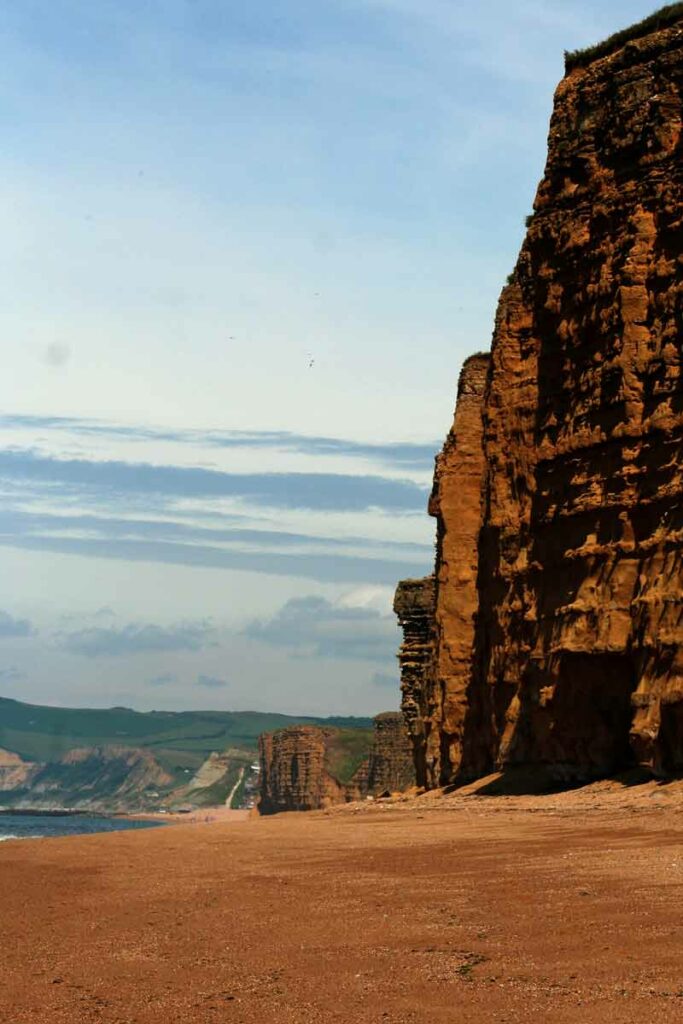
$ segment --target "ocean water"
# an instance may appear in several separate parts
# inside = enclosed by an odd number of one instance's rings
[[[55,815],[51,814],[24,814],[0,813],[0,842],[17,839],[77,835],[158,827],[162,823],[76,814]]]

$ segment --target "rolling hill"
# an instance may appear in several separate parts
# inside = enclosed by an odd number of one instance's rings
[[[211,799],[221,802],[248,770],[256,752],[259,734],[295,724],[323,724],[362,734],[365,743],[372,727],[372,719],[335,717],[325,718],[287,716],[278,713],[199,711],[141,713],[122,706],[108,709],[74,709],[33,705],[0,697],[0,753],[4,753],[4,766],[0,763],[0,805],[91,807],[118,809],[172,806],[182,800],[199,806]],[[216,768],[215,755],[220,753],[222,773]],[[207,772],[207,761],[213,768]]]

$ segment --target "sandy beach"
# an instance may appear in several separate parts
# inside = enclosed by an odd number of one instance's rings
[[[4,843],[0,849],[3,936],[0,951],[0,1020],[5,1024],[76,1024],[99,1021],[115,1024],[191,1024],[216,1021],[278,1024],[321,1021],[372,1024],[557,1022],[679,1022],[683,1017],[681,886],[683,879],[683,803],[680,784],[626,787],[607,782],[583,791],[542,797],[429,796],[393,804],[350,805],[334,811],[259,819],[252,817],[98,836]]]

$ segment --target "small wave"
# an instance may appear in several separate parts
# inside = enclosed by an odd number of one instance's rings
[[[27,835],[5,834],[0,834],[0,842],[11,840],[26,840],[39,839],[45,837],[42,835]]]

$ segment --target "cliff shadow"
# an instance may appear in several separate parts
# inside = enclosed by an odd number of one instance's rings
[[[538,796],[581,789],[601,780],[611,780],[627,789],[655,781],[659,785],[664,785],[673,780],[653,780],[652,774],[645,769],[635,766],[623,772],[582,778],[562,778],[558,776],[557,769],[539,765],[515,765],[507,768],[493,776],[483,779],[480,784],[468,787],[471,795],[482,796]],[[445,792],[450,792],[462,787],[452,786]]]

